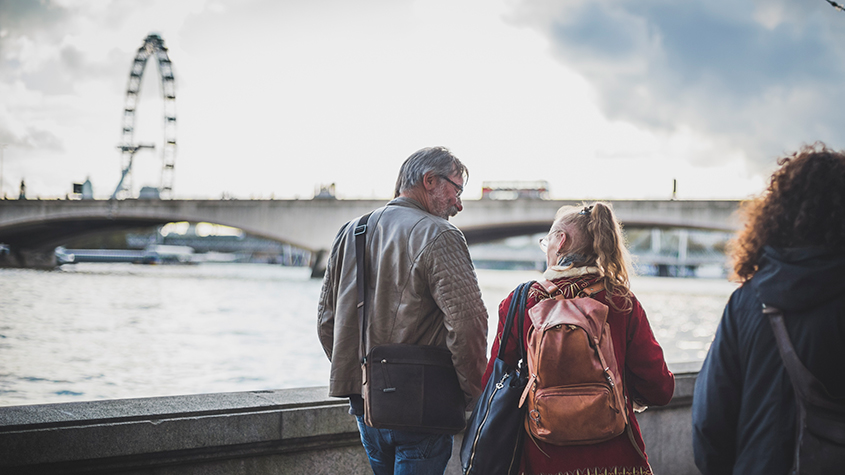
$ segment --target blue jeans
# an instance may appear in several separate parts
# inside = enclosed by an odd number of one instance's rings
[[[452,452],[453,435],[430,434],[398,430],[372,428],[366,425],[363,420],[363,416],[356,416],[361,439],[368,456],[372,468],[375,475],[440,475],[444,473]]]

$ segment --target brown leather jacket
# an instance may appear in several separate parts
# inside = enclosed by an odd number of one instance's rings
[[[366,354],[374,346],[393,343],[442,346],[449,348],[468,407],[481,392],[481,379],[486,364],[487,314],[463,234],[446,220],[428,213],[414,200],[400,196],[372,213],[366,235],[367,244],[366,261],[369,287],[366,304],[368,324]],[[356,305],[357,299],[354,227],[358,220],[354,219],[340,231],[333,244],[324,279],[318,307],[318,332],[323,348],[331,363],[329,395],[339,398],[362,393],[362,373],[359,355],[360,336]]]

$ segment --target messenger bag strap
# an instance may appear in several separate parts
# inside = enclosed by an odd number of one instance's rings
[[[356,280],[357,292],[357,309],[361,342],[359,346],[359,360],[363,364],[365,360],[366,348],[365,342],[366,320],[366,315],[365,306],[367,282],[365,268],[366,238],[366,234],[369,218],[372,213],[372,211],[359,219],[354,230],[354,234],[356,242],[356,272],[357,276]]]

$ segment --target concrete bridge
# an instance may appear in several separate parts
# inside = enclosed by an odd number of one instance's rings
[[[240,228],[250,234],[283,242],[314,252],[328,249],[340,226],[350,220],[384,204],[388,200],[314,200],[0,200],[0,243],[7,245],[6,265],[33,267],[52,267],[52,249],[74,238],[177,221],[207,222]],[[453,223],[461,229],[470,244],[547,231],[556,210],[562,205],[577,204],[576,200],[476,200],[464,202],[464,211],[453,219]],[[626,227],[673,227],[731,231],[738,228],[738,222],[734,215],[740,201],[696,201],[619,200],[611,202],[619,218]]]

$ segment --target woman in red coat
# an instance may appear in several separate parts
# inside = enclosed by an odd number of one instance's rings
[[[644,311],[629,288],[630,256],[625,248],[621,228],[608,204],[599,202],[587,207],[563,207],[558,212],[548,235],[540,240],[541,248],[546,252],[548,267],[543,277],[562,289],[566,298],[573,298],[582,290],[600,281],[604,282],[604,289],[592,297],[608,306],[608,322],[618,367],[624,368],[624,390],[630,422],[631,434],[625,432],[607,441],[590,445],[557,446],[537,440],[526,433],[520,473],[528,475],[613,474],[639,475],[652,473],[645,455],[645,448],[633,409],[640,406],[665,405],[671,400],[674,389],[674,377],[664,361],[662,349],[655,339]],[[505,319],[513,293],[500,304],[498,329],[484,378],[485,385],[490,375],[501,338]],[[517,362],[518,329],[514,326],[504,354],[505,362],[513,368]],[[535,283],[530,290],[527,303],[529,309],[540,301],[550,297],[543,287]],[[523,330],[527,342],[532,320],[526,317]]]

